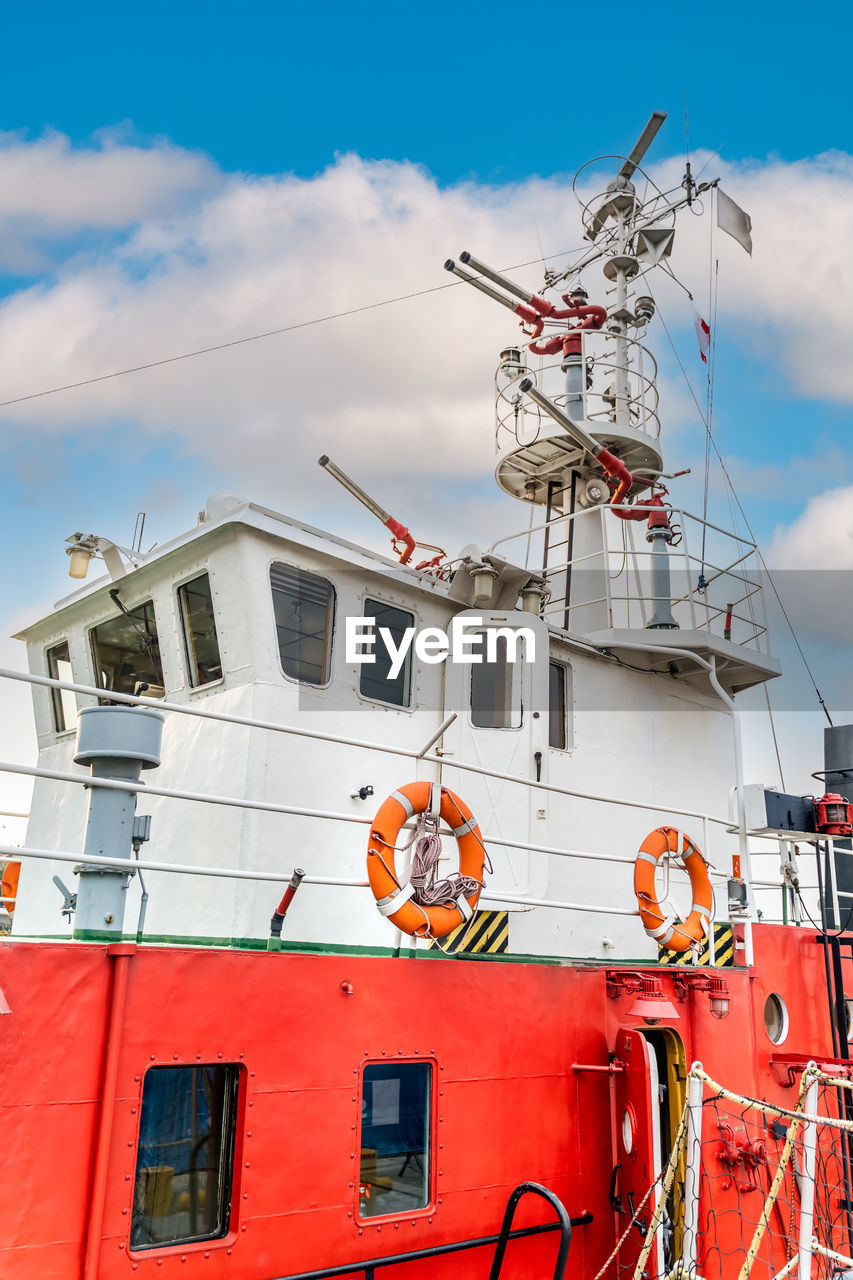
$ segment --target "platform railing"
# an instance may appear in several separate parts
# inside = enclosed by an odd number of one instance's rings
[[[583,354],[590,385],[579,393],[583,407],[583,417],[588,429],[603,434],[614,429],[615,407],[614,385],[623,377],[627,384],[632,428],[657,441],[660,435],[659,398],[656,384],[657,364],[650,350],[638,338],[628,337],[626,341],[627,361],[620,362],[614,337],[606,331],[587,330],[582,334]],[[534,445],[544,429],[550,437],[555,425],[530,401],[521,396],[518,385],[523,378],[535,373],[538,385],[561,407],[566,408],[565,374],[561,359],[537,357],[526,352],[518,365],[499,366],[496,389],[496,452],[501,456],[507,449]]]
[[[679,627],[722,635],[730,628],[732,642],[760,651],[767,624],[756,543],[680,508],[672,508],[669,518],[677,539],[667,550],[672,590],[667,601],[654,593],[651,569],[656,552],[645,542],[646,521],[627,521],[617,517],[608,505],[601,505],[555,515],[495,541],[488,552],[524,560],[526,568],[544,573],[552,592],[543,616],[553,624],[583,633],[591,610],[606,614],[608,628],[646,629],[657,607],[668,604]],[[570,574],[586,574],[599,594],[585,593],[579,604],[565,601],[565,583]],[[569,551],[575,541],[594,549],[572,556]],[[649,514],[655,509],[638,501],[632,509]],[[583,537],[572,537],[576,528]]]

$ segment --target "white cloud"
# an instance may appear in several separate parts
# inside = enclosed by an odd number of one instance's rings
[[[853,570],[853,485],[826,490],[811,499],[798,517],[787,526],[779,526],[768,549],[767,560],[771,566],[794,570]]]
[[[6,270],[32,273],[50,265],[49,241],[66,237],[72,235],[88,228],[102,233],[173,213],[185,205],[187,199],[216,188],[223,180],[213,164],[203,157],[162,141],[148,148],[133,144],[117,136],[104,134],[92,146],[72,148],[67,137],[50,131],[32,142],[19,134],[0,133],[0,263]]]

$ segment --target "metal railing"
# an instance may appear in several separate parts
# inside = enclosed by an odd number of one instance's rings
[[[642,801],[582,791],[532,779],[428,753],[454,717],[447,717],[420,748],[407,748],[357,739],[343,739],[332,733],[227,714],[139,696],[115,694],[115,701],[153,707],[157,710],[322,740],[369,750],[374,749],[507,781],[548,793],[662,814],[693,818],[702,823],[704,847],[708,851],[710,826],[731,830],[731,818],[667,805],[663,802]],[[73,772],[9,763],[0,765],[2,771],[90,788],[97,787],[197,803],[219,805],[276,814],[367,826],[372,825],[372,816],[189,790],[92,776],[83,770]],[[214,866],[116,858],[86,858],[78,852],[0,845],[0,857],[47,860],[158,872],[282,883],[290,880],[290,870],[252,870]],[[485,890],[481,897],[490,903],[610,915],[637,916],[636,907],[614,907],[612,903],[578,902]],[[506,838],[485,832],[485,843],[509,849],[521,849],[563,859],[630,866],[636,861],[633,853],[618,854],[540,844]],[[94,696],[103,696],[103,690],[73,682],[0,670],[0,674],[39,686],[65,689]],[[321,885],[362,889],[368,884],[365,878],[307,875],[306,882]],[[727,871],[710,868],[710,875],[719,883],[727,879]],[[771,882],[758,882],[754,887],[769,887]]]
[[[606,627],[645,629],[658,606],[668,604],[679,627],[722,635],[730,627],[732,642],[761,651],[761,638],[768,632],[756,543],[681,509],[673,508],[669,516],[677,539],[668,549],[671,589],[668,601],[655,594],[651,569],[655,551],[638,541],[645,538],[645,523],[620,520],[606,504],[557,515],[499,539],[489,548],[489,552],[522,544],[526,567],[541,568],[553,592],[543,614],[547,621],[582,633],[585,628],[584,614],[596,609],[607,617]],[[588,587],[578,602],[566,604],[565,582],[568,575],[586,575]],[[575,541],[595,541],[594,549],[578,555],[569,554]],[[583,530],[583,540],[572,537],[575,528]],[[633,509],[650,512],[652,508],[636,503]],[[552,537],[555,531],[562,533],[558,542]]]
[[[579,393],[587,429],[603,434],[614,427],[616,402],[614,387],[623,374],[627,386],[632,428],[655,440],[660,437],[659,397],[656,384],[657,365],[653,355],[636,337],[623,338],[627,351],[627,361],[620,363],[614,336],[605,330],[587,330],[582,333],[584,359],[589,362],[584,373],[591,385]],[[538,385],[562,408],[566,407],[565,375],[561,360],[541,357],[524,352],[518,366],[506,363],[499,366],[496,382],[496,418],[495,437],[496,453],[501,456],[509,449],[530,447],[543,438],[555,435],[554,423],[519,393],[518,383],[528,374],[535,372]]]
[[[565,1225],[561,1219],[557,1221],[511,1230],[504,1233],[504,1222],[500,1233],[391,1254],[349,1264],[306,1271],[276,1278],[276,1280],[332,1280],[345,1275],[363,1275],[366,1280],[373,1280],[374,1272],[383,1267],[437,1257],[492,1245],[499,1246],[503,1239],[504,1246],[508,1240],[522,1239],[559,1230],[565,1235]],[[593,1214],[588,1211],[566,1219],[569,1225],[569,1235],[572,1228],[588,1225],[594,1220]],[[561,1276],[565,1266],[565,1254],[561,1248],[557,1261],[558,1267],[562,1261]],[[531,1187],[537,1184],[522,1184],[523,1187]]]

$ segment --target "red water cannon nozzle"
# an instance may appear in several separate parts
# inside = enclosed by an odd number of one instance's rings
[[[819,833],[832,836],[850,836],[853,832],[853,805],[844,797],[836,793],[826,793],[822,798],[814,800],[815,810],[815,821],[816,829]]]
[[[519,316],[526,335],[535,340],[528,345],[535,354],[555,354],[562,350],[564,355],[581,350],[580,330],[600,329],[608,317],[605,307],[586,304],[587,294],[581,290],[561,295],[566,308],[558,308],[551,302],[523,288],[501,272],[490,267],[466,250],[459,255],[462,266],[450,258],[443,264],[447,270]],[[566,332],[558,333],[541,345],[535,341],[542,334],[546,318],[550,321],[572,319],[580,321]],[[493,285],[505,291],[500,294]]]

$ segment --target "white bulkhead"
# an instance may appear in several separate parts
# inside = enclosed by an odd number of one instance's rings
[[[137,693],[156,627],[163,688],[149,678],[147,696],[163,694],[167,702],[294,728],[293,734],[165,712],[161,767],[145,774],[136,811],[152,816],[150,841],[139,852],[142,860],[235,870],[225,878],[147,871],[144,934],[149,940],[265,940],[283,884],[240,878],[247,872],[309,873],[285,920],[284,943],[388,949],[415,945],[378,914],[366,881],[365,860],[369,822],[385,796],[414,779],[440,780],[467,801],[479,821],[493,867],[480,908],[508,911],[510,952],[558,957],[651,958],[658,950],[641,929],[632,888],[632,865],[640,841],[662,823],[686,828],[718,871],[723,889],[736,845],[728,806],[733,779],[731,714],[705,682],[636,669],[520,609],[474,610],[452,598],[447,584],[247,502],[158,549],[144,564],[116,581],[104,578],[60,602],[53,614],[25,629],[31,673],[84,683]],[[411,658],[390,694],[345,655],[345,618],[374,615],[378,603],[389,626],[448,627],[458,615],[482,616],[484,627],[528,627],[537,639],[536,659],[499,671]],[[42,777],[36,780],[26,847],[75,853],[81,849],[88,793],[64,781]],[[13,927],[17,935],[68,935],[54,875],[77,887],[70,862],[25,861]],[[41,770],[77,773],[73,706],[97,705],[97,696],[33,688]],[[147,786],[313,811],[287,814],[144,794]],[[139,876],[128,887],[124,934],[134,935],[140,908]],[[423,759],[414,758],[453,711],[457,717]],[[456,866],[454,841],[445,836],[443,869]],[[482,711],[478,680],[489,680],[489,713]],[[349,886],[311,883],[311,877],[357,881]],[[122,662],[123,635],[137,659]],[[686,878],[676,891],[688,907]],[[495,681],[506,681],[495,702]]]

